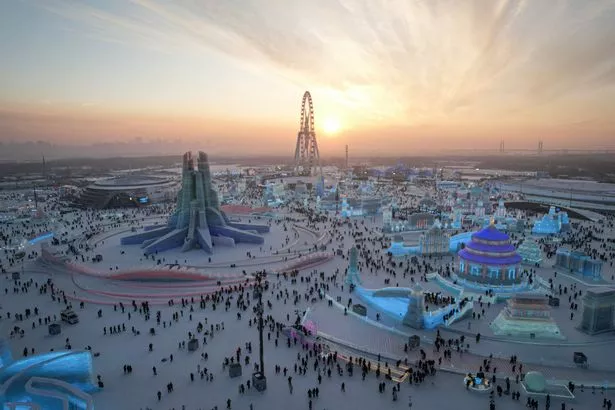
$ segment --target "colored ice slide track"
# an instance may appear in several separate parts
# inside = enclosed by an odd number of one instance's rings
[[[300,257],[283,266],[278,272],[286,272],[294,270],[300,271],[320,265],[329,261],[335,256],[331,253],[325,252],[316,252]]]
[[[54,232],[47,232],[31,239],[28,241],[29,245],[34,245],[42,241],[53,238],[54,236]]]
[[[148,270],[124,272],[114,274],[109,276],[110,279],[115,280],[147,282],[205,282],[213,280],[211,276],[186,271],[174,270],[170,269],[168,270]]]
[[[88,277],[103,280],[109,283],[114,283],[126,287],[132,287],[149,288],[156,287],[155,284],[159,284],[164,288],[182,288],[191,287],[196,290],[200,288],[219,288],[223,286],[234,285],[251,282],[252,278],[241,274],[236,274],[220,275],[201,273],[187,269],[167,269],[153,270],[143,270],[127,271],[116,273],[89,274],[76,271],[72,273],[73,278],[79,278],[84,279]],[[142,286],[135,286],[138,284]]]
[[[99,271],[77,263],[65,261],[44,250],[42,256],[39,260],[46,268],[53,268],[61,272],[79,276],[94,277],[102,279],[122,281],[145,282],[185,282],[190,281],[195,282],[211,283],[211,281],[219,281],[224,285],[225,283],[249,279],[241,273],[227,274],[205,273],[194,268],[188,267],[181,267],[178,265],[169,265],[147,268],[134,268],[121,271]]]
[[[222,289],[227,289],[237,287],[241,284],[248,287],[253,281],[245,279],[239,282],[230,283],[225,282],[218,285],[217,282],[204,284],[195,281],[192,286],[187,288],[167,287],[151,287],[145,285],[128,287],[118,281],[102,280],[98,280],[94,278],[80,277],[73,275],[72,280],[74,287],[79,290],[79,293],[84,292],[89,295],[94,295],[125,300],[148,300],[177,299],[200,296],[214,293]]]
[[[92,381],[92,362],[90,353],[83,351],[61,351],[59,352],[51,352],[30,357],[14,362],[0,370],[0,408],[37,408],[30,405],[35,405],[41,409],[58,410],[62,409],[93,410],[92,400],[89,394],[97,390]]]

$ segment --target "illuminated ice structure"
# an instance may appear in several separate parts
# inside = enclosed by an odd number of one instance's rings
[[[199,152],[197,161],[198,169],[196,168],[191,152],[186,152],[183,157],[182,186],[178,196],[177,206],[166,227],[154,229],[128,236],[121,239],[122,245],[142,244],[145,254],[150,254],[180,247],[183,252],[198,247],[211,254],[214,245],[234,246],[238,242],[260,244],[264,243],[264,238],[259,234],[269,232],[269,227],[265,225],[259,225],[236,223],[232,223],[220,208],[218,197],[212,185],[211,176],[207,155],[203,152]]]
[[[484,218],[486,214],[486,211],[485,206],[483,201],[479,199],[477,202],[477,206],[475,207],[474,212],[475,217],[480,218]]]
[[[324,175],[323,177],[322,175],[318,177],[317,180],[315,187],[317,197],[318,196],[323,197],[325,193],[325,184]]]
[[[507,214],[507,210],[504,202],[501,198],[498,202],[498,206],[494,213],[494,218],[495,216],[496,220],[500,218],[506,218]]]
[[[278,207],[284,203],[284,201],[282,198],[284,190],[283,184],[275,183],[268,183],[265,187],[263,194],[263,206],[274,208]]]
[[[450,236],[442,230],[440,223],[436,221],[431,229],[421,234],[419,241],[419,254],[424,255],[443,255],[449,253],[450,249]]]
[[[458,253],[459,261],[458,277],[465,283],[474,283],[492,286],[509,286],[521,283],[522,279],[520,265],[522,258],[518,253],[507,234],[498,230],[493,222],[488,227],[472,234],[471,239]]]
[[[453,210],[451,221],[449,223],[450,228],[455,229],[461,229],[463,225],[462,214],[459,210]]]
[[[493,223],[498,230],[513,232],[523,232],[525,228],[525,222],[521,219],[510,216],[503,200],[499,199],[497,208],[492,216],[484,216],[481,218],[475,216],[477,223],[482,224],[483,227],[487,227]]]
[[[602,262],[591,258],[591,256],[579,251],[575,251],[565,248],[559,248],[556,252],[556,261],[554,267],[554,269],[590,278],[594,280],[601,280]]]
[[[414,284],[411,288],[391,287],[376,289],[367,289],[362,286],[358,268],[358,249],[354,246],[350,252],[349,265],[345,282],[354,287],[354,291],[364,303],[379,312],[405,325],[418,329],[433,329],[441,325],[447,326],[466,315],[469,309],[462,309],[460,304],[461,300],[457,300],[454,304],[429,311],[425,308],[425,297],[422,287],[418,284]],[[470,302],[468,308],[472,307]]]
[[[538,267],[543,260],[542,250],[541,250],[539,245],[533,239],[526,239],[518,246],[517,251],[522,257],[522,263],[533,266]]]
[[[93,401],[90,393],[97,391],[92,378],[92,357],[90,352],[80,351],[56,351],[27,357],[13,361],[8,345],[0,339],[0,409],[34,409],[57,410],[69,409],[82,410],[94,410]]]
[[[345,282],[350,285],[361,285],[361,280],[359,275],[358,262],[358,248],[354,247],[350,249],[349,264],[346,278]]]
[[[434,223],[436,218],[434,214],[421,212],[412,214],[406,219],[396,219],[392,217],[392,214],[385,214],[383,210],[383,225],[382,229],[384,233],[395,233],[416,231],[429,229]]]
[[[391,230],[392,222],[392,217],[393,213],[392,206],[389,206],[383,209],[383,217],[382,222],[384,231],[389,231]]]
[[[428,251],[428,248],[424,246],[421,249],[420,242],[418,246],[405,246],[402,235],[396,234],[393,238],[390,247],[386,250],[394,257],[401,257],[419,254],[423,251]],[[446,237],[440,240],[448,242],[448,253],[454,253],[471,240],[471,236],[474,232],[463,232],[463,233],[451,236],[442,232]],[[428,235],[423,240],[428,240]],[[433,250],[437,248],[432,247],[429,249]],[[436,254],[440,254],[440,252],[435,252]],[[424,254],[429,254],[429,251]],[[436,232],[432,232],[433,235]]]
[[[550,312],[550,308],[547,297],[540,295],[519,294],[508,300],[506,306],[499,314],[490,325],[495,335],[501,336],[526,337],[544,339],[565,339],[556,323],[551,317]]]
[[[541,219],[536,220],[532,229],[532,233],[544,235],[553,234],[557,234],[568,231],[570,226],[567,212],[556,212],[556,207],[551,206],[548,213],[544,215]]]
[[[340,216],[346,218],[346,217],[369,216],[378,214],[381,210],[382,202],[381,198],[373,197],[363,197],[355,199],[342,198],[341,209]]]

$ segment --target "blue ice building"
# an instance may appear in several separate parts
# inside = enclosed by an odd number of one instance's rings
[[[601,280],[602,261],[592,259],[589,255],[579,251],[574,251],[564,248],[559,248],[556,252],[556,262],[554,266],[556,269],[558,268],[567,272],[596,280]]]
[[[507,234],[498,230],[493,223],[486,228],[472,234],[471,239],[458,253],[459,261],[458,277],[470,282],[492,286],[508,286],[522,283],[521,271],[520,267],[522,259]]]
[[[94,410],[93,399],[90,394],[98,390],[93,381],[92,360],[91,352],[85,351],[56,351],[25,357],[18,360],[12,359],[8,345],[5,341],[0,340],[0,409],[30,409],[61,410],[65,409],[84,410]]]
[[[555,206],[551,206],[548,213],[544,215],[541,219],[536,220],[532,229],[532,233],[540,235],[558,234],[570,230],[570,225],[569,218],[567,213],[562,211],[557,212]]]
[[[175,212],[171,215],[167,226],[134,234],[121,239],[121,245],[141,244],[146,255],[179,247],[183,251],[199,248],[209,253],[213,251],[213,245],[233,246],[238,242],[260,244],[264,243],[263,233],[269,232],[269,226],[265,225],[248,224],[231,222],[221,209],[217,193],[213,187],[207,154],[200,151],[196,162],[197,167],[190,151],[183,155],[182,187],[179,193]]]

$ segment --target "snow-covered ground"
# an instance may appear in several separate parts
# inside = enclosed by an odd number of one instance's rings
[[[266,330],[264,349],[268,388],[263,394],[252,390],[239,394],[239,386],[246,383],[257,359],[258,337],[252,312],[253,302],[246,292],[250,304],[245,311],[237,307],[238,293],[224,294],[230,305],[227,312],[223,303],[208,303],[205,309],[199,308],[199,295],[214,290],[216,286],[200,284],[192,287],[185,283],[145,283],[121,281],[74,274],[55,266],[29,260],[25,264],[21,283],[34,281],[28,293],[13,293],[14,284],[9,275],[0,277],[0,337],[6,337],[14,325],[26,330],[24,338],[9,339],[14,357],[20,358],[25,347],[39,352],[63,348],[67,337],[75,350],[89,346],[100,355],[94,359],[94,373],[102,376],[106,387],[94,395],[97,409],[182,409],[224,409],[229,398],[233,409],[265,409],[276,408],[309,409],[307,389],[319,387],[319,397],[312,400],[313,409],[347,409],[408,408],[408,396],[412,395],[413,409],[434,409],[443,408],[476,409],[489,408],[488,398],[465,390],[461,375],[441,372],[418,387],[404,383],[395,403],[390,392],[395,383],[387,382],[386,394],[378,394],[378,382],[373,372],[363,381],[359,370],[351,377],[338,375],[334,365],[331,379],[325,375],[320,385],[313,367],[314,357],[308,357],[307,374],[302,376],[294,371],[298,353],[303,356],[308,353],[299,345],[287,347],[285,336]],[[249,274],[262,269],[273,272],[299,253],[305,253],[327,233],[323,242],[329,251],[340,248],[346,251],[357,241],[382,268],[374,269],[361,257],[362,276],[369,287],[383,287],[385,279],[390,279],[390,286],[409,286],[412,278],[420,280],[419,273],[403,277],[400,268],[391,269],[382,253],[382,246],[377,237],[377,221],[358,219],[353,226],[333,227],[328,222],[310,226],[308,231],[290,223],[274,222],[263,246],[238,245],[234,248],[217,248],[211,257],[198,250],[183,253],[171,251],[156,255],[162,265],[176,262],[222,280],[243,277],[243,269]],[[271,303],[264,312],[281,324],[289,324],[310,307],[318,321],[317,326],[328,333],[354,343],[373,338],[388,332],[376,327],[367,327],[359,333],[359,327],[338,311],[330,310],[325,300],[312,301],[316,291],[321,288],[334,297],[349,298],[348,289],[342,287],[347,260],[345,256],[338,256],[316,268],[300,272],[296,281],[272,273],[268,278],[271,285],[263,298]],[[84,252],[84,265],[105,272],[119,272],[132,267],[150,268],[159,266],[157,260],[144,259],[138,246],[120,247],[121,232],[131,231],[130,224],[108,228],[82,244],[93,248]],[[49,279],[76,299],[93,299],[100,303],[86,303],[81,310],[77,300],[69,300],[81,318],[77,325],[63,325],[61,336],[48,336],[46,325],[38,326],[38,317],[16,323],[13,315],[38,306],[40,316],[59,315],[65,304],[36,289]],[[486,356],[491,353],[518,354],[521,361],[535,362],[537,356],[532,352],[542,348],[485,341],[471,347]],[[233,356],[238,347],[244,352],[247,341],[252,343],[249,365],[244,365],[242,378],[231,379],[222,367],[223,358]],[[195,333],[199,322],[207,327],[224,324],[224,330],[215,331],[194,353],[178,347],[181,342],[188,342],[188,332]],[[566,408],[593,409],[602,404],[602,395],[587,392],[568,404]],[[130,306],[130,296],[138,300],[151,299],[151,318],[147,320]],[[525,395],[520,403],[506,397],[496,400],[498,409],[523,408]],[[291,395],[286,377],[274,371],[274,365],[288,368],[294,388]],[[197,365],[213,374],[213,381],[202,380],[197,372]],[[381,346],[383,350],[401,350],[402,344],[398,341]],[[556,283],[570,286],[575,280],[559,275]],[[595,358],[607,354],[608,345],[596,347]],[[110,335],[109,327],[125,325],[126,331]],[[428,260],[434,268],[450,261],[450,257],[442,260]],[[566,303],[555,319],[566,320]],[[183,308],[180,297],[196,293],[193,304],[189,295]],[[103,262],[92,263],[91,256],[103,254]],[[124,375],[123,365],[132,365],[133,373]],[[424,348],[430,357],[437,357],[430,346]],[[552,273],[546,268],[538,273],[548,278]],[[174,392],[167,393],[166,384],[174,383]],[[116,305],[122,300],[126,307],[125,313]],[[160,326],[155,322],[158,310],[162,316]],[[473,330],[488,323],[475,321]],[[559,400],[552,399],[553,408],[560,408]],[[557,355],[559,349],[544,347]],[[163,392],[161,401],[155,396],[158,391]],[[149,328],[155,328],[156,335],[150,335]],[[167,302],[172,298],[176,301],[172,307]],[[307,227],[304,219],[297,226]],[[341,383],[345,383],[346,391],[341,392]],[[65,251],[61,244],[54,250]],[[512,391],[521,389],[513,383]],[[71,230],[77,235],[81,228]],[[209,360],[201,358],[206,352]],[[368,317],[375,320],[373,311]],[[30,249],[40,253],[39,247]],[[147,348],[152,342],[153,352]],[[191,382],[190,373],[196,376]]]
[[[460,375],[442,373],[418,386],[403,385],[397,402],[392,402],[391,389],[394,384],[387,381],[387,394],[379,394],[376,378],[373,373],[362,382],[360,374],[338,376],[334,370],[331,379],[325,376],[320,385],[312,368],[314,359],[310,357],[307,375],[300,375],[293,372],[298,354],[307,354],[300,346],[287,347],[285,337],[280,335],[277,348],[274,342],[277,336],[276,332],[265,332],[265,361],[268,378],[268,390],[261,394],[252,389],[243,394],[239,394],[239,385],[249,380],[252,365],[257,359],[258,336],[255,324],[249,325],[249,309],[239,321],[233,299],[228,312],[219,305],[214,312],[211,305],[202,311],[196,302],[190,319],[190,307],[181,308],[181,304],[152,307],[152,319],[147,321],[127,305],[126,314],[109,306],[86,304],[82,310],[75,306],[80,318],[80,324],[63,326],[61,336],[48,336],[46,326],[31,327],[30,320],[17,324],[6,318],[6,312],[24,312],[26,308],[38,307],[42,315],[59,315],[64,304],[50,301],[49,295],[39,295],[37,289],[31,289],[28,294],[14,294],[10,292],[2,297],[5,312],[0,323],[4,332],[15,323],[25,329],[25,337],[21,339],[10,339],[14,357],[20,357],[24,347],[39,352],[62,349],[66,338],[70,339],[73,349],[82,349],[89,346],[101,356],[94,358],[94,373],[102,376],[105,388],[94,394],[96,409],[182,409],[199,409],[226,408],[226,399],[231,399],[233,409],[264,409],[279,408],[308,409],[307,389],[319,387],[319,398],[313,400],[314,409],[347,409],[408,408],[408,396],[412,396],[413,409],[449,408],[453,404],[460,409],[488,409],[487,397],[466,392]],[[296,309],[303,310],[306,304],[297,305],[277,299],[274,294],[283,288],[293,289],[289,282],[281,281],[266,297],[274,306],[265,312],[286,323],[286,313],[292,319]],[[237,348],[244,350],[247,342],[252,342],[251,364],[243,367],[243,377],[231,379],[222,366],[223,358],[233,356]],[[207,343],[194,352],[178,348],[179,342],[188,342],[188,332],[195,333],[198,322],[209,325],[224,324],[224,328],[207,337]],[[602,398],[587,393],[578,401],[580,409],[596,408]],[[287,367],[293,379],[294,392],[290,394],[287,378],[274,372],[274,365]],[[523,406],[507,397],[498,401],[497,409],[517,409]],[[126,325],[126,331],[112,335],[103,335],[103,327]],[[202,380],[197,372],[197,366],[208,369],[213,376],[213,382]],[[24,280],[32,279],[40,284],[46,280],[46,275],[26,273]],[[166,326],[156,325],[155,314],[159,309]],[[12,282],[4,276],[0,283],[2,287],[12,287]],[[132,374],[125,375],[122,368],[126,364],[133,366]],[[166,386],[171,381],[174,385],[173,393],[166,393]],[[179,321],[171,320],[173,313],[179,313]],[[135,336],[130,329],[134,326],[141,333]],[[151,327],[156,328],[156,336],[148,334]],[[162,400],[158,401],[156,391],[162,391]],[[148,343],[153,343],[153,352],[149,352]],[[208,361],[201,357],[202,353],[208,353]],[[189,373],[194,373],[196,377],[192,383]],[[97,317],[98,309],[102,309],[102,318]],[[173,355],[173,362],[162,360]],[[341,383],[345,383],[346,391],[341,392]],[[154,365],[158,375],[152,374]],[[305,289],[305,284],[295,288]]]

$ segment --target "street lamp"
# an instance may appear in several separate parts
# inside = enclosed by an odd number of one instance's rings
[[[259,369],[252,374],[252,383],[257,391],[265,391],[267,386],[266,377],[264,373],[264,353],[263,338],[264,320],[263,322],[264,307],[262,297],[264,288],[262,282],[264,272],[256,272],[256,284],[254,290],[257,294],[258,298],[258,303],[255,309],[258,319],[259,343]]]

